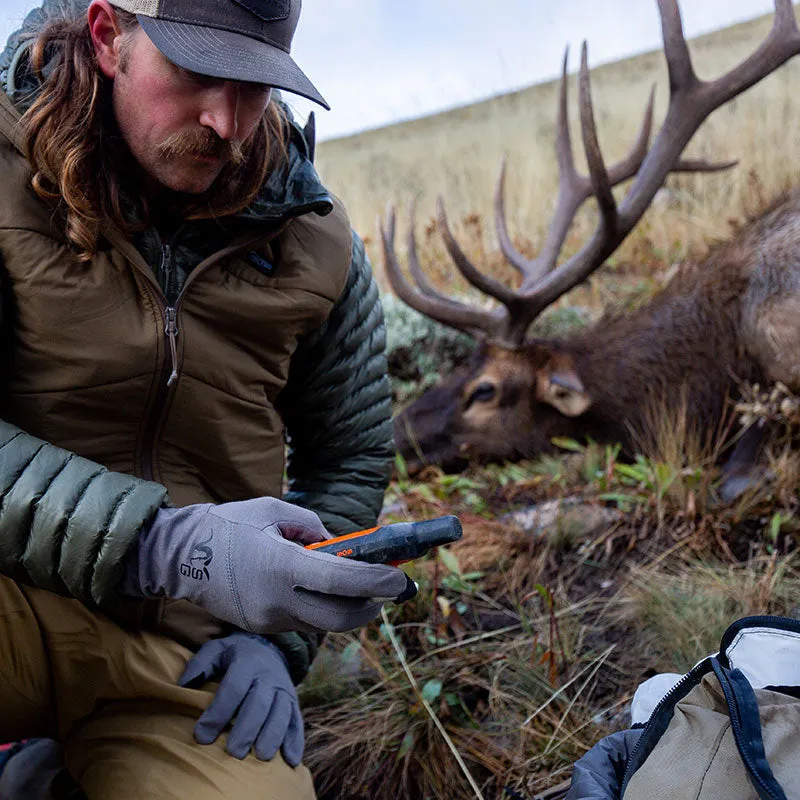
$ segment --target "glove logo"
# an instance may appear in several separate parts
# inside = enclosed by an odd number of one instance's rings
[[[211,531],[208,539],[193,546],[192,551],[193,555],[189,559],[188,563],[183,563],[179,566],[181,575],[192,578],[196,580],[210,580],[210,576],[208,568],[213,558],[213,552],[210,546],[209,546],[213,538],[213,531]]]

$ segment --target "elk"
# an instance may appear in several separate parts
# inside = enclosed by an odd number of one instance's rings
[[[720,170],[733,166],[680,158],[685,146],[710,113],[768,75],[800,50],[800,36],[790,0],[776,0],[773,27],[765,40],[745,61],[715,81],[701,81],[694,72],[676,0],[658,0],[670,91],[666,117],[650,148],[653,113],[653,93],[635,145],[625,159],[607,168],[601,155],[593,111],[585,41],[578,80],[580,121],[589,175],[575,170],[567,113],[567,59],[565,55],[559,99],[556,150],[560,178],[555,213],[540,254],[530,261],[514,248],[507,229],[504,206],[505,158],[500,171],[495,201],[497,236],[505,258],[521,275],[520,287],[513,290],[470,263],[453,236],[440,197],[436,222],[456,268],[472,286],[500,302],[493,310],[473,306],[440,293],[418,263],[413,217],[406,250],[413,284],[404,276],[395,251],[395,211],[390,205],[380,229],[385,271],[395,293],[409,305],[435,320],[478,337],[480,344],[471,360],[400,413],[395,420],[396,445],[412,470],[428,462],[456,472],[468,462],[529,458],[551,449],[554,436],[621,443],[629,452],[646,427],[655,402],[671,409],[683,402],[693,423],[708,430],[722,419],[727,401],[741,381],[781,381],[791,388],[800,389],[800,192],[795,191],[698,264],[686,264],[656,297],[636,312],[604,319],[593,328],[562,341],[527,339],[528,327],[548,307],[599,268],[632,231],[669,173]],[[575,213],[588,198],[596,199],[599,220],[591,237],[575,256],[557,263]],[[630,179],[634,180],[618,205],[611,188]]]

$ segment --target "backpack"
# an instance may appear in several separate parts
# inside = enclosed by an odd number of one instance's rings
[[[729,627],[722,639],[719,653],[700,662],[661,699],[628,757],[620,792],[622,800],[783,800],[800,797],[800,620],[770,616],[755,616],[741,619]]]
[[[0,746],[0,800],[87,800],[86,796],[69,774],[64,764],[60,746],[54,740],[42,738],[35,738]]]

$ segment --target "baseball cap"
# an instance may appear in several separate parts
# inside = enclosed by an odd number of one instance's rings
[[[224,79],[260,83],[303,96],[327,108],[328,104],[290,55],[290,46],[300,17],[301,0],[110,0],[112,5],[134,14],[148,37],[164,56],[180,67],[200,74]]]

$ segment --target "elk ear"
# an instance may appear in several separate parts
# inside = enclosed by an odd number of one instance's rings
[[[578,417],[587,411],[592,402],[581,381],[571,365],[560,365],[556,368],[552,365],[539,371],[537,375],[537,398],[541,401],[549,404],[561,413],[569,417]]]

